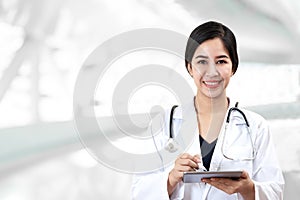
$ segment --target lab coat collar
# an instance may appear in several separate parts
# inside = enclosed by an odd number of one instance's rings
[[[182,105],[177,107],[175,110],[173,117],[175,119],[183,119],[182,113],[183,109],[186,109],[187,113],[195,114],[196,116],[196,111],[194,105],[194,99],[193,97],[190,101],[185,104]],[[231,107],[235,107],[235,104],[238,102],[231,100],[228,96],[227,98],[229,102],[229,104],[226,114],[227,117],[228,112]]]

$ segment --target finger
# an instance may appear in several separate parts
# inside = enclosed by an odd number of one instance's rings
[[[242,181],[238,179],[237,181],[237,179],[227,178],[211,178],[209,179],[213,182],[216,182],[227,185],[239,185],[240,183],[238,182]]]
[[[229,182],[227,181],[229,180],[216,178],[212,178],[210,179],[202,179],[203,182],[210,184],[210,185],[215,187],[229,194],[235,193],[235,191],[236,191],[234,186]]]
[[[193,160],[187,159],[178,158],[175,162],[175,168],[178,170],[185,171],[189,171],[194,170],[199,168],[198,165],[198,163],[195,163]]]
[[[178,166],[177,170],[181,172],[194,171],[194,168],[189,166]]]
[[[221,190],[228,194],[232,194],[235,193],[235,189],[230,185],[227,185],[221,184],[217,182],[213,182],[209,184],[219,189],[220,190]]]
[[[193,156],[193,161],[197,163],[200,163],[201,162],[201,158],[199,154],[197,154]]]
[[[244,179],[250,178],[249,177],[249,176],[247,172],[246,171],[242,171],[242,173],[240,177]]]
[[[199,164],[190,159],[180,159],[179,161],[178,159],[178,164],[181,165],[185,166],[189,166],[193,168],[198,168],[199,166],[197,165]]]
[[[205,178],[207,179],[203,179],[203,183],[204,182],[212,184],[221,185],[226,185],[226,186],[235,184],[238,181],[233,180],[229,178]]]
[[[185,154],[182,154],[176,159],[175,164],[177,163],[185,165],[190,165],[194,167],[198,167],[197,161],[199,160],[195,159],[195,156],[193,156],[187,153],[183,153]]]
[[[232,180],[228,178],[211,178],[210,180],[213,182],[215,182],[219,184],[229,185],[229,182]]]
[[[187,153],[185,153],[179,156],[181,157],[178,158],[185,159],[191,159],[191,160],[195,157]]]

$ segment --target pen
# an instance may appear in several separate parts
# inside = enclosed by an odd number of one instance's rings
[[[195,171],[207,171],[205,167],[204,167],[202,163],[201,162],[201,166],[200,164],[198,169],[194,168]]]

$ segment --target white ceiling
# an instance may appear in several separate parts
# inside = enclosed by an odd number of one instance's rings
[[[229,26],[236,34],[240,49],[240,54],[243,61],[248,61],[274,63],[300,63],[299,49],[300,43],[300,1],[294,0],[266,0],[262,1],[258,0],[228,0],[224,1],[218,0],[205,1],[193,0],[189,1],[179,0],[175,0],[179,3],[184,6],[186,10],[192,12],[194,16],[204,19],[215,19],[220,21]]]
[[[78,34],[82,36],[86,33],[89,38],[101,37],[104,39],[124,31],[141,27],[162,27],[174,29],[182,31],[187,34],[192,28],[206,20],[217,20],[229,26],[236,34],[238,41],[240,52],[241,61],[248,61],[272,63],[300,63],[300,58],[298,54],[300,46],[300,1],[296,0],[212,0],[208,1],[200,0],[163,0],[159,1],[141,0],[114,1],[112,0],[88,0],[84,1],[78,0],[54,0],[50,1],[44,0],[17,0],[13,1],[5,0],[0,0],[0,9],[2,18],[9,22],[23,26],[29,33],[36,34],[39,38],[43,34],[53,37],[53,34],[60,34],[66,36],[70,34],[66,39]],[[81,38],[76,38],[77,42],[88,42]],[[61,44],[64,38],[59,38]]]

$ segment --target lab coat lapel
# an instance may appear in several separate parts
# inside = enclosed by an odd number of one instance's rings
[[[199,136],[199,132],[197,124],[197,117],[195,112],[194,105],[193,101],[187,104],[177,108],[176,109],[173,116],[173,119],[181,120],[181,123],[187,123],[185,127],[185,128],[188,127],[188,132],[183,131],[184,124],[180,124],[180,125],[181,126],[175,127],[178,138],[178,142],[179,142],[181,147],[185,147],[186,148],[182,150],[192,155],[198,154],[201,155],[200,148]],[[181,135],[178,135],[179,131],[179,127],[181,128]]]
[[[225,117],[223,121],[222,127],[219,135],[212,158],[210,167],[210,171],[219,171],[221,166],[221,163],[224,158],[223,154],[222,153],[222,144],[224,139],[226,144],[224,145],[229,145],[233,143],[234,141],[230,139],[232,137],[227,129],[226,138],[226,140],[224,137],[225,132],[226,120],[230,108],[235,106],[236,102],[231,100],[230,101]],[[231,115],[230,119],[231,119],[230,121],[232,121],[233,114],[234,115],[236,115],[237,114],[233,112]],[[228,123],[231,125],[232,125],[232,123]],[[229,129],[230,129],[229,125],[228,128]]]

